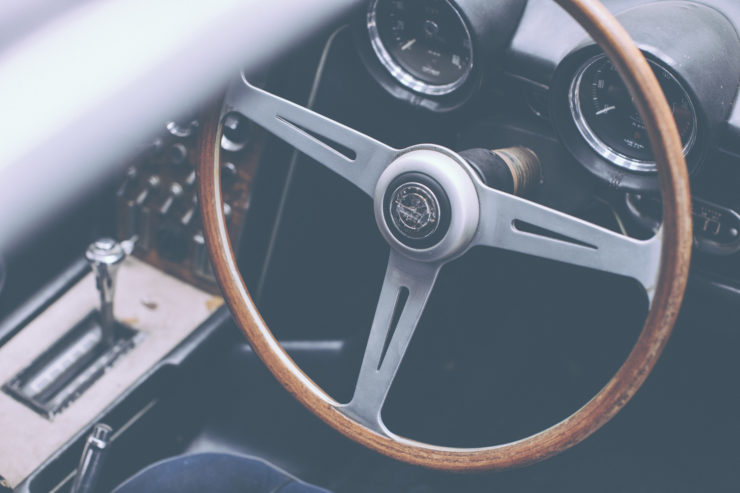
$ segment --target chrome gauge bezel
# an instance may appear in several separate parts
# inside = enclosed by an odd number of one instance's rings
[[[580,67],[571,81],[568,98],[571,115],[578,131],[592,150],[600,156],[616,166],[634,172],[656,174],[657,166],[655,162],[637,159],[618,152],[602,140],[587,122],[581,106],[580,95],[581,84],[586,71],[595,64],[607,58],[603,53],[589,59]],[[692,122],[691,129],[691,134],[683,148],[683,153],[686,157],[693,148],[697,140],[698,128],[698,119],[693,100],[683,84],[668,70],[660,64],[652,60],[648,60],[650,65],[664,73],[677,84],[690,106]]]
[[[464,85],[470,77],[475,64],[475,52],[472,37],[466,21],[456,7],[448,0],[443,0],[453,11],[461,24],[470,43],[470,63],[463,75],[455,81],[447,84],[437,85],[426,82],[414,76],[401,66],[390,53],[381,38],[377,24],[377,8],[380,0],[373,0],[369,6],[366,18],[367,29],[373,51],[381,64],[392,76],[395,80],[407,88],[419,93],[430,96],[443,96],[452,93]]]

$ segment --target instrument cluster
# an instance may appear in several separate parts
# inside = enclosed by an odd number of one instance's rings
[[[514,32],[525,6],[526,0],[470,0],[463,2],[452,0],[372,0],[355,24],[356,44],[365,66],[378,83],[392,96],[409,104],[437,112],[444,112],[457,109],[470,100],[491,72],[500,68],[500,56]]]
[[[356,43],[365,67],[386,93],[407,104],[435,112],[453,112],[474,129],[512,121],[523,143],[530,144],[535,133],[551,133],[572,167],[593,185],[593,193],[619,198],[621,214],[641,231],[656,230],[662,221],[657,166],[646,127],[619,72],[602,50],[553,2],[522,2],[515,0],[370,0],[354,31]],[[740,86],[740,57],[739,18],[734,19],[724,0],[661,2],[629,0],[620,6],[606,2],[645,56],[665,96],[676,124],[692,183],[696,250],[720,258],[740,253],[740,201],[735,190],[740,184],[740,139],[732,141],[733,131],[740,136],[740,111],[733,111]],[[571,179],[552,179],[545,186],[575,187]],[[490,121],[474,122],[484,104]],[[537,115],[531,126],[523,113]],[[551,164],[561,172],[566,164]],[[495,135],[487,140],[500,145]]]
[[[598,154],[618,167],[637,172],[653,172],[657,170],[646,127],[627,89],[615,67],[605,55],[597,55],[584,63],[578,70],[572,80],[568,96],[571,115],[579,132],[587,144]],[[682,141],[684,156],[688,155],[697,141],[697,117],[692,99],[684,85],[667,68],[655,61],[649,61],[671,108]]]
[[[613,188],[635,191],[658,191],[657,167],[646,127],[628,90],[617,70],[609,59],[594,44],[569,54],[556,70],[550,90],[550,114],[553,126],[563,144],[580,164],[595,176]],[[701,97],[690,82],[691,76],[645,49],[644,53],[663,91],[674,118],[683,146],[683,151],[690,173],[695,173],[707,156],[712,138],[710,120]]]
[[[402,85],[418,93],[434,96],[449,94],[462,86],[470,76],[473,68],[474,58],[472,37],[466,22],[455,6],[446,0],[433,0],[429,1],[411,0],[389,2],[380,0],[374,0],[367,11],[367,27],[372,47],[379,60],[392,76]]]

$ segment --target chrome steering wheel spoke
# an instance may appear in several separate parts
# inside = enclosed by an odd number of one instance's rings
[[[442,263],[426,263],[413,260],[391,249],[388,265],[352,400],[340,408],[344,413],[353,417],[375,431],[385,435],[390,434],[381,421],[381,411],[387,395],[426,305]]]
[[[399,151],[350,128],[305,108],[255,87],[243,77],[230,86],[225,98],[222,114],[237,111],[267,130],[355,185],[368,195],[372,196],[379,176],[388,164],[398,155]]]
[[[621,275],[637,280],[645,290],[651,303],[657,285],[662,243],[662,230],[649,240],[638,240],[609,230],[597,225],[518,197],[498,191],[476,183],[481,205],[481,220],[473,245],[490,246]]]

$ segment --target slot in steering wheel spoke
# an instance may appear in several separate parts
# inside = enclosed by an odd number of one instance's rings
[[[313,159],[322,164],[358,187],[368,195],[372,196],[379,176],[388,164],[398,155],[398,151],[361,133],[303,107],[255,87],[243,78],[239,82],[232,84],[225,98],[224,112],[237,111]]]
[[[378,433],[389,434],[382,423],[380,413],[388,392],[422,314],[441,267],[439,263],[430,264],[412,260],[391,249],[389,261],[353,397],[349,403],[343,406],[345,413],[354,417]]]
[[[621,275],[635,279],[642,285],[651,301],[655,291],[658,276],[662,238],[662,230],[649,240],[637,240],[569,215],[512,195],[478,185],[481,207],[481,223],[474,243],[522,253]]]

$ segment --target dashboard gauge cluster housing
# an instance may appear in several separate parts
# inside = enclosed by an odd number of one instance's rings
[[[695,173],[707,159],[716,144],[733,104],[740,81],[740,60],[735,53],[719,64],[717,56],[738,42],[734,28],[725,17],[712,8],[690,2],[665,2],[646,5],[626,11],[618,17],[651,64],[673,110],[682,139],[689,173]],[[641,121],[635,109],[623,109],[632,100],[602,51],[589,40],[581,44],[561,61],[553,76],[550,87],[550,115],[563,143],[578,162],[594,175],[614,188],[636,191],[656,191],[660,187]]]
[[[653,172],[657,170],[648,140],[647,129],[638,112],[627,89],[610,60],[604,55],[596,55],[581,66],[572,80],[568,96],[571,115],[580,133],[594,151],[617,166],[632,171]],[[674,116],[682,143],[685,157],[691,155],[697,140],[697,116],[691,97],[678,79],[667,69],[655,61],[648,60],[663,91]]]
[[[442,96],[453,92],[464,85],[473,70],[474,57],[471,34],[466,21],[455,7],[447,0],[434,0],[430,2],[410,1],[394,1],[372,0],[367,15],[367,27],[371,45],[379,61],[398,82],[418,93],[433,96]]]
[[[641,159],[637,150],[633,153],[618,147],[618,140],[622,135],[627,140],[626,132],[636,132],[632,137],[646,139],[646,132],[639,136],[634,127],[641,123],[620,128],[616,121],[607,121],[610,127],[599,128],[595,123],[594,113],[587,114],[584,107],[586,98],[592,112],[598,107],[604,106],[601,112],[614,106],[605,106],[608,102],[598,100],[598,96],[580,94],[585,88],[591,89],[591,81],[584,79],[584,75],[597,64],[609,62],[597,46],[590,46],[573,52],[559,65],[551,90],[551,117],[563,143],[581,165],[614,188],[641,191],[658,189],[658,181],[654,163],[647,159]],[[681,91],[685,91],[691,111],[691,125],[684,149],[689,171],[693,173],[705,158],[707,146],[706,117],[698,106],[694,92],[682,79],[665,64],[648,52],[643,52],[660,80],[662,74],[672,80]],[[628,110],[623,117],[631,123],[637,118],[636,109]],[[603,90],[611,93],[627,90],[623,88],[615,89],[608,87]]]
[[[472,97],[490,72],[496,69],[503,50],[508,43],[523,12],[525,0],[392,0],[370,0],[357,17],[354,31],[357,48],[363,62],[373,77],[390,95],[411,105],[438,112],[450,111],[460,107]]]

